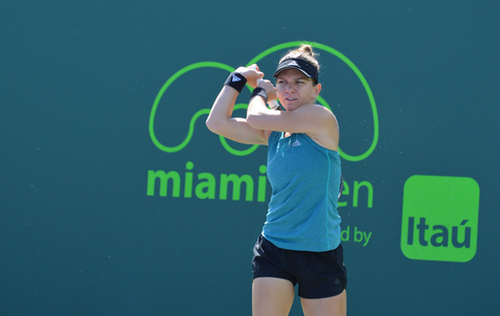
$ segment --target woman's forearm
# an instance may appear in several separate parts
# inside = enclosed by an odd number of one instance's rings
[[[215,133],[220,134],[228,124],[231,117],[236,99],[239,94],[236,90],[228,86],[224,86],[221,90],[219,94],[213,104],[210,112],[206,122],[208,129]]]

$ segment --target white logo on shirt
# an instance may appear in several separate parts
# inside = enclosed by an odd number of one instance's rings
[[[294,140],[296,141],[292,144],[292,147],[297,147],[302,145],[298,140]]]

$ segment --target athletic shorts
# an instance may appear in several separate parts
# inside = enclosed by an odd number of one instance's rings
[[[323,252],[297,251],[282,249],[277,247],[266,239],[261,235],[258,239],[253,250],[254,256],[252,261],[253,273],[253,278],[266,277],[274,277],[289,280],[294,286],[298,283],[298,293],[300,297],[308,299],[332,297],[341,293],[346,288],[347,280],[346,269],[343,263],[343,249],[341,244],[334,250]]]

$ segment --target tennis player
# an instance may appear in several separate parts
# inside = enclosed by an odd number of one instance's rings
[[[206,123],[208,128],[215,133],[241,143],[268,145],[267,175],[272,187],[272,194],[265,224],[254,248],[253,267],[252,307],[254,316],[284,316],[290,313],[297,285],[303,311],[306,316],[333,316],[346,315],[346,288],[347,280],[340,235],[340,217],[337,210],[339,193],[341,189],[341,165],[338,151],[339,133],[338,123],[334,114],[328,109],[315,103],[322,87],[319,81],[319,64],[311,45],[302,44],[299,48],[289,51],[280,61],[274,76],[276,80],[275,86],[268,80],[262,80],[264,74],[255,66],[239,68],[229,76],[214,103]],[[250,99],[246,118],[233,118],[232,113],[235,102],[246,83],[255,88]],[[274,99],[279,99],[284,111],[269,109],[265,104]]]

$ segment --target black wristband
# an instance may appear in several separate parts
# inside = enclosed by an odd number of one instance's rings
[[[268,100],[268,95],[266,90],[264,88],[260,87],[256,87],[253,91],[249,102],[256,96],[259,96],[263,98],[265,102],[266,104]]]
[[[247,81],[247,79],[240,73],[236,72],[232,72],[228,77],[226,81],[225,80],[225,85],[227,85],[235,89],[236,90],[237,90],[240,94],[243,89]]]

